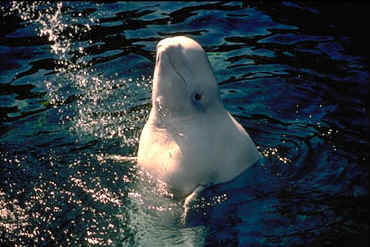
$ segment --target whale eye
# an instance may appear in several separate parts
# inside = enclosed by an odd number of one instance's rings
[[[197,109],[203,112],[205,111],[204,100],[204,95],[202,93],[198,92],[194,92],[192,95],[192,102],[193,104],[196,108]]]
[[[199,103],[202,99],[202,94],[198,92],[194,92],[192,95],[192,101],[195,103]]]
[[[201,94],[197,93],[195,93],[193,97],[196,102],[197,100],[197,102],[201,100],[202,97]]]

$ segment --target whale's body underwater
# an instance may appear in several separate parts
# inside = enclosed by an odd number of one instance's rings
[[[176,198],[184,198],[199,188],[203,188],[213,184],[223,183],[231,180],[240,174],[259,159],[260,155],[254,143],[248,134],[224,107],[219,95],[219,90],[206,54],[200,45],[190,38],[180,36],[167,38],[159,42],[156,49],[156,62],[153,79],[152,106],[149,117],[140,136],[137,164],[147,170],[154,176],[167,184],[169,189]]]

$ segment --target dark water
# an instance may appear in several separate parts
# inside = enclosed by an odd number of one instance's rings
[[[0,5],[0,245],[11,246],[292,246],[336,246],[343,245],[368,246],[368,205],[369,120],[368,116],[369,68],[367,32],[365,22],[368,6],[341,2],[337,5],[316,3],[272,2],[189,3],[149,2],[98,3],[92,2],[32,3],[4,1]],[[194,217],[192,227],[168,220],[169,215],[181,215],[182,206],[166,198],[164,189],[132,163],[117,161],[112,155],[135,156],[140,132],[150,109],[151,77],[154,66],[154,47],[160,39],[175,35],[186,35],[198,41],[206,50],[218,81],[225,106],[246,128],[265,157],[264,172],[252,170],[227,191],[217,188],[206,201],[201,202],[202,214]]]

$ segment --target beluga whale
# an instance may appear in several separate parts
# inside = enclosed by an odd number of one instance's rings
[[[197,191],[202,190],[208,186],[227,182],[236,177],[259,160],[261,156],[250,136],[245,130],[225,108],[221,100],[217,83],[207,56],[202,47],[193,39],[183,36],[162,39],[156,46],[156,62],[154,72],[152,90],[152,107],[147,121],[140,135],[137,161],[138,165],[167,185],[174,198],[185,199]]]

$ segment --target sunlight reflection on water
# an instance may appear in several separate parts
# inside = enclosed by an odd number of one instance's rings
[[[363,58],[356,54],[355,44],[347,34],[336,33],[326,24],[310,26],[310,21],[321,16],[320,11],[303,11],[305,22],[296,13],[304,8],[303,4],[285,2],[281,5],[252,3],[253,7],[242,7],[240,3],[159,3],[147,2],[140,6],[136,3],[48,2],[13,2],[0,3],[2,17],[13,23],[2,25],[6,34],[0,37],[1,72],[0,77],[1,180],[0,185],[0,243],[17,246],[47,245],[102,246],[201,246],[214,243],[246,243],[258,246],[291,246],[334,241],[341,233],[361,232],[368,226],[362,198],[368,196],[366,168],[368,153],[366,106],[364,102],[368,84],[368,71]],[[271,193],[260,192],[252,197],[243,197],[248,189],[222,192],[191,205],[202,213],[212,212],[207,225],[187,227],[181,224],[183,205],[172,200],[165,186],[137,167],[134,162],[114,160],[111,155],[135,156],[139,134],[149,112],[155,45],[159,39],[176,34],[193,36],[207,51],[220,85],[221,96],[225,105],[249,131],[268,164],[267,168],[274,177],[286,181],[281,192]]]

